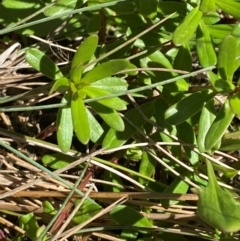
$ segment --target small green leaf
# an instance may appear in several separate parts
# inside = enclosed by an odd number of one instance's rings
[[[64,107],[60,107],[58,111],[56,124],[57,140],[59,147],[60,148],[62,152],[66,152],[71,148],[73,133],[73,124],[71,111],[71,107],[70,106],[66,106]],[[64,103],[69,104],[70,102],[70,95],[67,91],[62,99],[61,103]]]
[[[211,37],[208,29],[204,23],[203,21],[200,21],[197,31],[197,45],[196,43],[197,51],[198,55],[201,66],[205,68],[216,64],[217,60],[217,59],[214,47],[213,46]]]
[[[86,110],[86,108],[83,101],[79,96],[77,92],[75,92],[72,97],[71,104],[71,111],[72,115],[73,125],[76,135],[80,142],[84,143],[82,144],[86,144],[89,142],[90,136],[90,130],[88,118]]]
[[[228,100],[227,99],[219,111],[206,136],[205,142],[205,146],[206,150],[211,150],[222,137],[229,126],[234,116],[234,114],[232,111]]]
[[[177,128],[178,138],[186,143],[193,145],[196,145],[197,141],[196,142],[196,138],[192,125],[191,126],[188,122],[184,122],[177,126]],[[186,154],[189,159],[189,160],[192,165],[196,165],[197,162],[198,164],[199,159],[199,155],[190,148],[187,146],[183,146],[184,149]],[[187,135],[185,134],[188,133]]]
[[[34,68],[38,71],[45,75],[49,78],[55,80],[59,79],[59,78],[63,77],[63,75],[57,65],[46,55],[41,51],[35,48],[30,48],[26,50],[25,54],[25,58],[27,62],[28,63]]]
[[[86,29],[89,34],[96,33],[100,30],[101,26],[101,22],[100,13],[98,12],[97,14],[93,14],[89,21],[88,22]]]
[[[183,122],[195,114],[202,109],[206,102],[207,102],[216,94],[210,90],[205,90],[203,91],[199,91],[189,95],[170,107],[169,107],[165,113],[165,120],[169,123],[173,125],[177,125]]]
[[[73,217],[72,221],[78,224],[80,224],[88,220],[98,213],[102,210],[102,207],[98,204],[94,202],[94,203],[87,200],[85,200],[83,204],[74,217]],[[75,205],[77,205],[79,202],[79,200],[78,200]]]
[[[103,147],[108,149],[120,146],[122,145],[130,139],[135,132],[136,134],[136,129],[126,121],[124,121],[125,129],[123,132],[118,132],[112,128],[108,132],[105,137],[103,141]],[[134,108],[135,109],[131,109],[125,113],[125,117],[129,119],[130,120],[134,120],[134,124],[138,127],[139,127],[143,126],[146,122],[146,121],[138,110]],[[148,118],[151,118],[153,114],[154,108],[154,101],[151,101],[139,106],[144,115]]]
[[[134,209],[128,206],[123,205],[119,205],[111,210],[109,214],[110,214],[110,216],[113,220],[115,222],[119,225],[129,226],[142,227],[152,227],[152,223],[145,217],[137,211]]]
[[[70,84],[69,83],[70,80],[69,79],[65,77],[60,77],[62,78],[57,79],[54,83],[52,87],[49,92],[50,95],[55,91],[67,90]]]
[[[240,116],[240,93],[238,92],[236,93],[235,93],[231,95],[228,96],[230,97],[228,97],[231,108],[234,113],[238,116]]]
[[[216,4],[218,8],[219,8],[224,12],[234,17],[235,18],[240,19],[240,10],[239,12],[240,7],[240,3],[238,1],[232,0],[216,0]]]
[[[155,17],[156,17],[157,11],[158,1],[156,0],[143,0],[139,2],[139,13],[152,19]]]
[[[92,83],[94,82],[110,76],[117,73],[118,72],[127,68],[129,64],[130,63],[126,60],[122,59],[115,59],[117,60],[112,60],[104,63],[97,66],[86,74],[82,79],[81,81],[87,83]]]
[[[88,104],[92,107],[110,127],[117,131],[123,131],[125,127],[124,128],[124,123],[118,112],[113,109],[107,107],[97,102],[92,102]]]
[[[139,169],[139,173],[145,176],[150,177],[152,176],[155,171],[157,161],[152,156],[147,153],[149,152],[144,152],[142,155],[141,161]],[[139,178],[139,182],[142,184],[146,184],[147,180],[140,177]]]
[[[189,185],[181,179],[179,178],[175,178],[173,182],[171,184],[167,186],[163,192],[163,193],[167,193],[186,194],[189,188]],[[161,203],[163,207],[167,209],[171,205],[177,204],[180,201],[173,200],[169,200],[165,199],[167,200],[161,200]]]
[[[90,140],[94,143],[96,143],[103,133],[104,131],[102,127],[99,123],[95,118],[91,112],[87,109],[86,108],[88,117],[90,128]]]
[[[44,14],[47,16],[51,16],[62,13],[66,11],[69,11],[74,9],[77,3],[80,7],[80,5],[85,4],[83,3],[87,1],[71,0],[59,0],[52,6],[48,8],[44,11]]]
[[[222,151],[239,151],[240,149],[240,139],[226,139],[222,141],[220,149]]]
[[[213,38],[222,40],[223,39],[228,35],[231,34],[232,30],[233,30],[235,25],[223,24],[218,24],[214,25],[211,25],[207,26],[209,30],[212,37]]]
[[[128,85],[127,81],[122,78],[114,77],[108,77],[103,79],[102,79],[98,81],[91,83],[91,85],[90,86],[104,90],[111,93],[118,93],[126,91],[128,87]]]
[[[48,201],[44,201],[43,204],[43,208],[44,212],[51,215],[55,215],[57,212],[50,202]]]
[[[240,207],[234,199],[232,195],[226,190],[222,189],[218,184],[210,161],[207,160],[207,166],[209,182],[207,187],[203,189],[200,189],[199,193],[198,208],[198,214],[201,219],[206,223],[212,227],[217,229],[225,233],[235,232],[240,230],[240,217],[239,215],[240,211]]]
[[[27,236],[32,240],[35,240],[36,238],[36,234],[39,227],[37,220],[34,214],[35,213],[29,213],[27,214],[22,216],[19,221],[20,221],[20,227],[25,231]]]
[[[235,85],[233,84],[229,81],[224,80],[219,76],[219,72],[218,74],[213,73],[212,71],[208,71],[207,75],[209,79],[210,82],[215,90],[216,91],[222,93],[226,93],[224,94],[231,92],[235,89]]]
[[[124,101],[117,97],[113,97],[115,98],[111,98],[97,101],[99,102],[99,103],[112,109],[119,110],[125,110],[126,108],[126,104]],[[86,95],[92,98],[100,97],[102,96],[106,96],[112,93],[110,93],[104,90],[90,86],[87,86],[83,88],[82,91],[86,93]]]
[[[70,74],[70,78],[75,84],[80,83],[84,65],[85,64],[91,59],[97,47],[98,43],[98,36],[96,35],[91,35],[91,36],[84,40],[78,48],[77,51],[74,56],[71,66]]]
[[[54,153],[52,154],[48,154],[43,156],[42,159],[43,164],[53,169],[57,170],[64,167],[68,165],[74,161],[76,160],[76,158],[62,153]]]
[[[237,47],[237,39],[231,35],[226,36],[221,44],[219,49],[218,60],[218,67],[219,73],[223,80],[228,80],[226,81],[232,82],[233,75],[236,69]]]
[[[205,13],[206,12],[211,12],[216,10],[215,1],[216,0],[202,0],[200,6],[199,10]]]
[[[212,163],[214,170],[222,172],[225,177],[229,178],[233,178],[238,174],[238,170],[229,167],[229,168],[224,166],[213,163]]]
[[[202,109],[200,118],[198,126],[198,130],[197,143],[198,148],[200,152],[204,152],[206,151],[205,144],[205,139],[208,131],[214,120],[216,116],[216,112],[214,104],[214,99],[213,99],[206,103],[206,104]]]
[[[183,21],[176,29],[173,34],[173,43],[177,46],[181,45],[187,42],[193,35],[196,30],[199,23],[201,19],[203,13],[200,11],[199,10],[199,6],[198,6],[195,8],[188,14],[187,15]]]

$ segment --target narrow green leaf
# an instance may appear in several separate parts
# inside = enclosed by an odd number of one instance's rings
[[[240,139],[226,139],[222,141],[220,149],[222,151],[239,151],[240,149]]]
[[[26,50],[25,55],[25,59],[27,63],[28,63],[34,68],[38,71],[45,75],[49,78],[55,80],[59,79],[59,78],[63,77],[63,75],[57,65],[46,55],[41,51],[35,48],[30,48]]]
[[[43,207],[44,213],[46,213],[50,215],[55,215],[57,212],[49,201],[44,201],[43,203]]]
[[[233,75],[236,69],[237,47],[237,39],[231,35],[228,35],[223,41],[220,46],[219,50],[218,59],[218,67],[219,73],[223,80],[228,80],[226,81],[232,82]]]
[[[152,176],[155,171],[157,161],[152,156],[147,153],[149,152],[144,152],[142,155],[141,161],[139,169],[139,173],[145,176],[150,177]],[[146,184],[148,182],[147,180],[140,177],[139,178],[139,182],[142,184]]]
[[[127,68],[129,63],[127,60],[121,59],[115,59],[117,60],[112,60],[104,63],[97,66],[86,74],[82,79],[81,81],[85,82],[86,83],[91,83],[102,79],[110,76],[117,73],[118,72]]]
[[[47,16],[51,16],[62,13],[63,12],[73,10],[75,8],[76,4],[81,5],[85,2],[87,1],[71,0],[60,0],[56,2],[56,4],[48,8],[44,11],[44,14]]]
[[[177,128],[178,138],[188,144],[195,145],[197,144],[196,138],[192,125],[191,126],[188,122],[184,122],[177,126]],[[199,159],[199,155],[190,148],[186,146],[183,146],[184,149],[186,154],[189,159],[189,160],[192,165],[196,165],[197,162],[198,164]],[[185,134],[188,133],[187,135]]]
[[[109,171],[110,170],[105,170],[104,173],[104,180],[110,182],[114,184],[118,184],[122,186],[122,187],[106,184],[104,186],[104,191],[109,192],[120,192],[125,190],[126,191],[123,187],[124,184],[123,183],[120,176],[116,175],[116,174]]]
[[[137,211],[134,209],[128,206],[122,205],[118,205],[118,206],[112,209],[109,214],[110,214],[110,216],[113,220],[115,222],[119,225],[129,226],[142,227],[152,227],[152,223],[145,217]]]
[[[136,133],[136,129],[126,121],[124,119],[125,130],[122,132],[118,132],[112,128],[109,130],[105,137],[103,141],[103,147],[107,149],[117,147],[122,145],[126,142]],[[125,117],[129,119],[130,120],[134,120],[134,124],[138,127],[139,127],[143,126],[146,122],[146,121],[142,116],[137,109],[133,108],[135,109],[131,109],[125,113]],[[147,118],[151,118],[153,114],[154,108],[154,101],[152,101],[144,104],[140,106],[140,108],[143,113]]]
[[[202,0],[200,6],[199,10],[205,13],[206,12],[211,12],[216,10],[215,1],[216,0]]]
[[[101,104],[97,102],[92,102],[88,104],[92,107],[110,127],[117,131],[123,131],[125,127],[124,128],[124,123],[118,112]]]
[[[75,92],[72,97],[71,104],[71,111],[72,115],[73,125],[76,135],[80,142],[84,143],[82,144],[86,144],[89,142],[90,136],[90,130],[88,118],[86,110],[86,108],[83,101],[79,96],[77,92]]]
[[[228,35],[231,34],[232,30],[233,30],[235,25],[223,24],[218,24],[214,25],[207,26],[208,30],[209,29],[210,34],[212,37],[213,38],[222,40],[223,39]]]
[[[218,93],[223,93],[225,94],[231,92],[235,89],[235,85],[229,81],[224,80],[219,76],[219,72],[218,74],[213,73],[212,71],[208,71],[207,75],[209,79],[209,80],[213,87],[215,91],[220,92]]]
[[[232,111],[228,100],[227,99],[219,111],[207,134],[206,137],[205,142],[205,146],[206,150],[211,150],[222,137],[229,126],[234,116],[234,114]]]
[[[228,97],[231,108],[234,113],[238,116],[240,116],[240,93],[238,92],[236,93],[235,93],[231,95],[228,96],[230,97]]]
[[[156,0],[143,0],[139,2],[139,13],[152,19],[152,18],[156,17],[157,11],[158,1]]]
[[[224,12],[234,17],[235,18],[240,19],[240,10],[239,12],[240,7],[240,3],[238,1],[232,0],[216,0],[216,4],[218,8],[219,8]]]
[[[124,101],[117,97],[113,97],[115,98],[111,98],[98,101],[99,103],[112,109],[119,110],[125,110],[126,108],[126,104]],[[110,93],[104,90],[90,86],[87,86],[83,88],[82,91],[86,93],[86,95],[92,98],[94,98],[102,96],[106,96],[112,93]]]
[[[175,178],[173,182],[169,185],[167,186],[163,192],[163,193],[167,193],[186,194],[189,188],[189,185],[181,179],[179,178]],[[177,204],[180,201],[172,200],[161,200],[161,203],[163,207],[167,209],[171,205]]]
[[[71,107],[70,106],[66,106],[64,107],[60,107],[58,111],[56,124],[57,132],[57,139],[58,145],[62,152],[66,152],[71,148],[73,133],[73,124],[71,111]],[[67,91],[62,99],[61,103],[64,103],[69,104],[70,102],[70,95]]]
[[[187,42],[193,35],[196,30],[199,23],[201,19],[203,13],[200,11],[199,10],[199,6],[198,6],[192,10],[184,19],[182,23],[177,27],[173,34],[173,43],[177,46],[181,45]]]
[[[70,74],[70,78],[75,84],[80,83],[83,70],[83,66],[91,59],[97,47],[98,43],[98,36],[96,35],[91,35],[91,36],[84,40],[78,48],[77,51],[74,56],[71,66]]]
[[[199,193],[198,208],[198,214],[201,219],[206,223],[212,227],[221,231],[225,233],[235,232],[240,230],[240,207],[234,199],[232,195],[226,190],[222,189],[218,184],[210,161],[207,160],[207,166],[209,182],[207,187],[203,189],[200,189]]]
[[[55,91],[67,90],[69,86],[69,81],[70,81],[69,79],[65,77],[60,77],[62,78],[57,79],[54,83],[52,87],[49,92],[50,95]]]
[[[102,127],[99,123],[95,118],[91,112],[87,109],[86,108],[88,117],[90,128],[90,140],[94,143],[96,143],[103,133],[104,131]]]
[[[147,57],[140,60],[141,66],[141,67],[152,68],[150,67],[158,68],[162,68],[173,69],[172,65],[168,59],[161,51],[158,50],[148,56]],[[155,71],[146,71],[146,73],[150,76],[152,80],[157,82],[171,78],[178,75],[176,73],[172,73]],[[189,87],[189,85],[184,79],[176,81],[176,82],[165,85],[164,88],[168,88],[172,91],[187,91]]]
[[[216,112],[214,104],[214,99],[213,99],[206,103],[206,104],[202,109],[200,118],[198,126],[198,130],[197,143],[198,148],[200,152],[204,152],[206,151],[205,144],[205,139],[208,131],[214,120],[216,116]]]
[[[74,217],[73,217],[72,221],[78,224],[80,224],[88,220],[98,213],[102,210],[102,207],[98,204],[94,202],[94,203],[87,200],[85,200],[83,204],[78,211]],[[78,204],[80,200],[78,200],[75,205],[77,205]]]
[[[103,79],[102,79],[98,81],[91,83],[91,85],[90,86],[104,90],[111,93],[117,93],[126,91],[128,87],[128,84],[126,80],[122,78],[114,77],[108,77]]]
[[[48,154],[43,156],[42,159],[43,164],[53,169],[57,170],[64,167],[68,165],[74,161],[76,160],[76,158],[62,153],[54,153],[52,154]]]
[[[200,63],[203,68],[211,66],[216,64],[217,60],[216,53],[212,43],[212,40],[208,29],[206,26],[203,21],[200,21],[197,31],[197,45],[196,43],[197,51]]]
[[[20,221],[20,227],[25,231],[27,236],[32,240],[35,240],[36,238],[36,233],[39,227],[37,220],[34,214],[32,212],[22,216],[21,217],[19,221]]]
[[[170,107],[169,107],[165,113],[165,120],[169,123],[173,125],[177,125],[183,122],[195,114],[202,109],[206,102],[207,102],[216,94],[210,90],[205,90],[203,91],[196,92],[194,93],[189,95]]]

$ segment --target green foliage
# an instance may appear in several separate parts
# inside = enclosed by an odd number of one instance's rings
[[[95,173],[106,181],[100,188],[110,192],[117,192],[141,189],[145,191],[184,194],[189,192],[189,185],[206,186],[205,173],[202,154],[211,156],[215,151],[232,152],[240,150],[238,117],[240,116],[240,82],[238,75],[240,64],[240,29],[238,21],[240,17],[240,2],[236,0],[205,0],[163,1],[152,0],[130,1],[125,0],[113,1],[88,0],[32,1],[4,0],[0,6],[0,21],[2,28],[0,34],[13,31],[25,48],[25,61],[38,71],[53,81],[47,90],[50,95],[58,91],[58,112],[56,118],[56,137],[58,146],[63,153],[46,154],[42,158],[43,165],[55,170],[65,167],[75,160],[73,148],[80,150],[85,149],[85,145],[93,150],[102,148],[108,155],[112,148],[124,149],[112,154],[116,163],[108,162],[115,168]],[[198,212],[201,219],[213,228],[227,233],[239,231],[239,207],[230,193],[218,186],[211,163],[207,160],[207,168],[209,180],[208,186],[199,191]],[[143,200],[137,200],[142,204],[130,206],[129,204],[117,206],[111,211],[106,224],[113,222],[122,226],[138,227],[140,230],[124,228],[119,231],[119,237],[128,240],[188,240],[184,237],[173,237],[141,230],[141,228],[157,226],[175,228],[173,224],[162,221],[150,220],[139,212],[158,214],[160,213],[145,206]],[[52,55],[47,46],[37,44],[27,47],[30,42],[23,34],[34,34],[45,38],[54,36],[54,40],[64,40],[72,46],[78,46],[74,55],[70,56],[70,65],[63,68],[56,64],[56,58]],[[31,213],[20,218],[20,227],[26,231],[26,237],[35,240],[43,231],[43,226],[39,227],[36,217]],[[101,211],[102,207],[98,204],[86,201],[72,220],[77,223],[82,223]],[[222,174],[218,180],[227,186],[240,170],[227,160],[224,165],[214,164],[214,169]],[[38,100],[38,92],[34,90],[15,96],[0,96],[0,104],[18,100],[25,101],[29,94]],[[56,212],[51,202],[45,201],[43,205],[44,212],[51,215]],[[179,202],[175,200],[160,200],[165,209]],[[0,41],[9,46],[15,40],[6,35]],[[204,233],[206,239],[224,239],[220,236]],[[11,102],[12,106],[0,110],[0,112],[8,111],[19,103]],[[5,69],[3,58],[0,54],[0,63]],[[22,240],[24,236],[20,235],[16,240]],[[200,70],[196,78],[195,69]],[[198,229],[198,236],[204,235]],[[76,167],[82,170],[83,164]],[[76,145],[76,138],[81,142]],[[124,171],[115,172],[118,168]],[[161,20],[161,24],[153,26]],[[162,22],[172,13],[171,17]],[[7,95],[13,92],[7,90]],[[100,161],[94,157],[93,161]],[[57,150],[56,145],[52,150]],[[180,76],[185,73],[189,75]]]

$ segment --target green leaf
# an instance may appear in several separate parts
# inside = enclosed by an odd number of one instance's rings
[[[103,147],[107,149],[117,147],[122,145],[126,142],[136,133],[136,129],[126,121],[124,119],[125,130],[122,132],[118,132],[112,128],[109,130],[105,137],[103,141]],[[134,124],[139,128],[144,125],[146,121],[142,116],[136,108],[128,110],[125,114],[125,117],[129,119],[130,120],[134,120]],[[144,115],[148,118],[151,118],[153,114],[154,108],[154,101],[151,101],[139,106]]]
[[[200,6],[199,10],[205,13],[206,12],[211,12],[216,10],[215,1],[216,0],[202,0]]]
[[[216,0],[216,4],[218,8],[219,8],[224,12],[234,17],[235,18],[240,19],[240,10],[239,12],[240,7],[240,3],[238,1],[232,0]]]
[[[230,178],[230,179],[235,177],[238,173],[238,170],[231,168],[230,168],[220,165],[213,163],[212,163],[214,170],[222,172],[225,177]]]
[[[100,13],[96,13],[98,14],[93,14],[88,22],[86,29],[89,34],[96,33],[100,30],[101,26],[101,20]]]
[[[219,111],[206,136],[205,142],[205,146],[206,150],[211,150],[222,137],[229,126],[234,116],[234,114],[232,111],[228,100],[227,99]]]
[[[208,29],[204,23],[203,21],[200,21],[197,31],[197,42],[196,46],[199,59],[201,66],[205,68],[216,64],[217,60],[217,59],[214,47],[213,46],[211,37]]]
[[[79,96],[81,93],[75,92],[72,97],[71,104],[71,111],[72,115],[73,125],[76,135],[80,142],[84,143],[82,144],[86,144],[89,142],[90,136],[90,130],[88,118],[86,110],[86,108],[83,101]]]
[[[209,79],[210,82],[215,90],[216,91],[222,93],[226,93],[224,94],[231,92],[235,89],[235,85],[233,84],[229,81],[224,80],[219,76],[219,72],[218,74],[213,73],[212,71],[208,71],[207,75]]]
[[[55,80],[59,79],[59,78],[63,77],[63,75],[57,65],[46,55],[41,51],[35,48],[30,48],[26,50],[25,55],[25,59],[27,63],[28,63],[34,68],[38,71],[45,75],[49,78]]]
[[[72,144],[73,130],[73,124],[71,111],[71,107],[70,106],[66,106],[64,107],[60,107],[58,111],[56,123],[57,140],[59,148],[60,148],[62,152],[66,152],[70,149]],[[62,99],[61,103],[64,103],[69,104],[70,100],[70,95],[67,91]]]
[[[236,65],[237,59],[236,61],[237,55],[237,39],[231,35],[228,35],[223,41],[220,46],[219,50],[218,59],[218,67],[219,73],[223,80],[228,80],[226,81],[232,82],[233,75],[236,69]]]
[[[92,107],[110,127],[117,131],[123,131],[125,127],[124,128],[124,123],[118,112],[113,109],[107,107],[97,102],[92,102],[88,104]]]
[[[50,202],[48,201],[44,201],[43,203],[43,207],[44,213],[50,214],[51,215],[55,215],[57,212]]]
[[[109,77],[102,79],[98,81],[91,83],[91,85],[90,86],[104,90],[111,93],[116,93],[125,92],[127,90],[128,86],[128,85],[127,81],[122,78],[114,77]]]
[[[228,24],[215,24],[217,25],[213,25],[207,26],[209,30],[212,37],[218,39],[222,40],[223,39],[228,35],[231,34],[232,30],[233,30],[235,25],[233,23],[232,25]]]
[[[110,76],[117,73],[118,72],[127,68],[129,64],[130,63],[126,60],[122,59],[115,59],[117,60],[112,60],[104,63],[97,66],[86,74],[82,79],[81,81],[87,83],[92,83],[94,82]]]
[[[44,11],[44,14],[47,16],[51,16],[62,13],[66,11],[69,11],[74,9],[77,3],[80,5],[85,4],[83,3],[87,0],[79,2],[79,0],[59,0],[52,6],[48,8]]]
[[[104,180],[110,182],[114,184],[118,184],[122,186],[122,187],[106,184],[104,186],[104,191],[109,192],[120,192],[126,190],[123,187],[124,184],[123,183],[120,176],[116,175],[116,174],[109,171],[110,170],[105,170],[104,173]]]
[[[65,77],[60,77],[62,78],[57,79],[54,83],[52,87],[49,92],[50,95],[55,91],[67,90],[69,86],[69,81],[70,81],[69,79]]]
[[[222,141],[220,149],[222,151],[239,151],[240,149],[240,139],[226,139]]]
[[[231,95],[228,96],[230,97],[228,97],[231,108],[233,112],[234,113],[238,116],[240,116],[240,93],[238,92],[236,93],[235,93]]]
[[[102,207],[98,204],[94,202],[94,203],[87,200],[85,200],[83,204],[78,211],[74,217],[73,217],[72,221],[78,224],[80,224],[88,220],[98,213],[102,210]],[[78,200],[75,205],[76,206],[79,202],[79,200]]]
[[[226,190],[222,189],[218,184],[210,161],[207,160],[207,166],[209,182],[207,187],[203,189],[200,189],[199,193],[198,208],[198,214],[201,219],[206,223],[212,227],[217,229],[225,233],[235,232],[240,230],[240,217],[239,215],[240,211],[240,207],[234,199],[232,195]]]
[[[176,29],[173,34],[173,43],[177,46],[181,45],[187,42],[193,35],[201,19],[203,13],[200,11],[199,10],[199,6],[198,6],[195,8],[188,14],[187,15],[183,21]]]
[[[165,120],[169,123],[173,125],[177,125],[180,124],[195,114],[202,109],[206,102],[207,102],[216,94],[210,90],[205,90],[203,91],[199,91],[189,95],[170,107],[169,107],[165,113]]]
[[[113,220],[115,222],[119,225],[129,226],[140,227],[152,227],[152,223],[145,217],[137,211],[134,209],[128,206],[122,205],[118,205],[118,206],[112,209],[109,214],[110,214],[110,216]]]
[[[202,109],[200,118],[198,126],[198,130],[197,143],[198,148],[200,152],[204,152],[206,151],[205,144],[205,139],[208,131],[214,120],[216,116],[216,112],[214,104],[214,99],[213,99],[206,103],[206,104]]]
[[[144,152],[142,155],[141,161],[139,169],[139,173],[145,176],[150,177],[152,176],[155,171],[157,161],[152,156],[147,153],[149,152]],[[146,184],[147,180],[140,177],[139,178],[139,182],[142,184]]]
[[[102,127],[99,123],[95,118],[91,112],[87,109],[86,108],[88,117],[90,128],[90,140],[94,143],[96,143],[103,133],[104,131]]]
[[[43,164],[46,165],[46,166],[56,170],[60,169],[68,165],[74,161],[76,160],[76,158],[62,153],[51,153],[53,154],[48,154],[43,156],[42,159]]]
[[[70,73],[70,79],[76,84],[80,83],[84,65],[85,64],[91,59],[97,47],[98,43],[98,36],[96,35],[91,35],[91,36],[84,40],[78,48],[76,52],[72,61]]]
[[[221,18],[220,14],[217,12],[211,12],[204,14],[202,17],[202,21],[207,25],[212,25],[216,26],[217,25],[213,25],[219,22]]]
[[[39,227],[37,220],[33,212],[27,214],[22,216],[19,221],[20,221],[20,227],[25,231],[27,236],[32,240],[35,240],[36,238],[36,234]]]
[[[152,67],[157,68],[162,68],[173,69],[173,68],[170,62],[166,56],[158,50],[151,54],[145,58],[140,60],[141,66],[141,67],[152,68]],[[157,82],[171,78],[178,75],[176,73],[172,73],[155,71],[146,71],[146,73],[150,76],[152,80]],[[189,85],[186,81],[182,79],[170,84],[164,85],[164,88],[168,88],[172,91],[184,91],[188,90],[189,86]]]
[[[152,19],[155,17],[156,17],[157,11],[158,1],[156,0],[143,0],[139,2],[139,13]]]
[[[163,193],[167,193],[186,194],[189,188],[189,185],[181,179],[179,178],[175,178],[173,182],[171,184],[167,186],[163,192]],[[174,200],[169,200],[165,199],[167,200],[161,200],[161,203],[163,207],[167,209],[171,205],[177,204],[180,201]]]
[[[180,15],[185,16],[186,14],[187,9],[187,5],[186,2],[167,1],[166,1],[159,1],[158,8],[158,12],[162,14],[164,16],[171,14],[174,12],[176,12]]]
[[[124,101],[117,97],[113,97],[115,98],[111,98],[97,101],[99,102],[99,103],[112,109],[119,110],[125,110],[126,108],[126,104]],[[104,90],[90,86],[86,86],[81,90],[86,93],[86,95],[92,98],[93,98],[110,95],[111,93],[108,92]]]
[[[178,138],[188,144],[195,145],[196,145],[196,137],[192,126],[187,122],[184,122],[177,126],[177,128]],[[186,146],[183,146],[184,149],[186,154],[189,159],[189,160],[192,165],[196,165],[197,162],[198,164],[199,158],[199,157],[197,153],[195,152],[190,148]],[[188,133],[187,135],[185,134]]]

